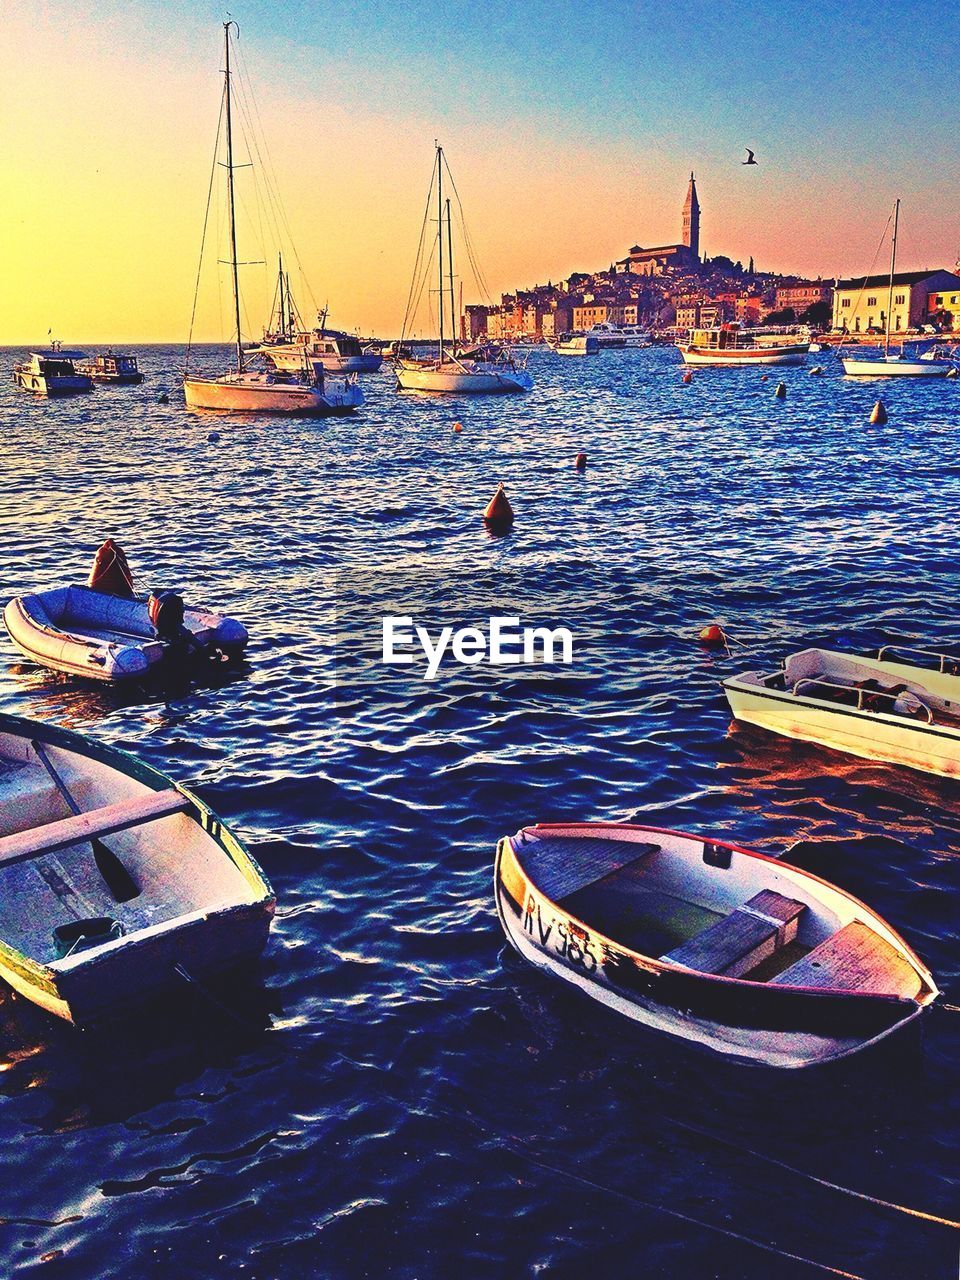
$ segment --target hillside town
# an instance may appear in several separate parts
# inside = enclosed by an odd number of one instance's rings
[[[464,340],[550,341],[567,332],[584,332],[599,324],[674,334],[736,322],[742,325],[801,325],[842,334],[874,334],[885,329],[889,274],[845,279],[807,279],[756,269],[752,256],[746,265],[722,255],[700,256],[700,208],[695,177],[692,171],[682,209],[681,242],[647,248],[634,244],[625,257],[594,273],[574,272],[564,280],[502,295],[499,303],[467,305],[462,320]],[[960,274],[942,269],[896,273],[890,310],[892,332],[960,331]]]

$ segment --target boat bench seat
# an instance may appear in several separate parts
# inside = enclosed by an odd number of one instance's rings
[[[771,979],[769,984],[855,992],[862,994],[883,994],[913,999],[921,989],[921,980],[913,968],[894,947],[864,924],[854,921],[844,927],[809,951],[803,958]]]
[[[661,959],[699,972],[730,977],[741,977],[795,938],[799,919],[806,905],[769,890],[763,890],[734,912],[665,955]]]
[[[191,801],[174,787],[111,804],[61,820],[45,823],[14,834],[0,837],[0,866],[10,865],[135,827],[177,813],[190,807]]]
[[[551,901],[556,903],[659,850],[661,846],[647,842],[635,842],[608,838],[558,836],[513,843],[520,865],[540,892]]]

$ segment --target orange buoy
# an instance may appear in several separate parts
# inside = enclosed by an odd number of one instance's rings
[[[698,638],[701,644],[707,647],[726,647],[727,639],[723,630],[718,624],[711,624],[701,629]]]
[[[491,530],[498,531],[506,531],[512,527],[514,520],[514,513],[505,491],[504,486],[501,482],[483,514],[484,521]]]
[[[869,420],[870,424],[881,425],[886,424],[888,420],[888,415],[882,400],[878,399],[870,415]]]
[[[682,384],[688,384],[692,382],[692,371],[688,370],[683,373],[682,379]]]
[[[577,453],[574,464],[576,469],[580,471],[585,471],[587,464],[587,456],[585,452],[581,451]]]
[[[766,374],[762,374],[760,379],[763,383],[769,380],[769,376]]]
[[[453,433],[461,433],[463,429],[461,421],[456,421],[453,425]]]
[[[776,386],[774,394],[775,398],[782,399],[786,398],[787,392],[786,386],[784,382],[780,381]]]
[[[96,552],[87,585],[92,589],[102,593],[129,599],[135,598],[133,579],[124,551],[109,537]]]

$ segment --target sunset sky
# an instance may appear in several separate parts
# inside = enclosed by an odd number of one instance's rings
[[[956,128],[958,16],[955,6],[886,4],[622,3],[617,0],[488,0],[471,6],[420,0],[233,1],[229,12],[239,23],[238,58],[255,95],[262,129],[306,282],[287,252],[304,317],[314,297],[341,327],[389,335],[400,328],[437,136],[444,143],[491,292],[498,293],[607,265],[631,246],[676,242],[688,174],[695,169],[702,207],[701,247],[769,269],[829,276],[868,270],[892,202],[902,196],[901,267],[954,266],[960,251],[960,137]],[[127,3],[6,5],[0,59],[0,112],[5,146],[0,215],[0,343],[75,342],[186,340],[222,85],[222,8],[204,0]],[[243,208],[239,256],[269,263],[243,269],[247,337],[257,337],[271,298],[277,246],[267,217],[257,214],[255,174],[245,169],[236,176]],[[229,338],[227,277],[215,264],[223,198],[214,205],[196,329],[198,339]],[[757,151],[758,167],[740,166],[745,145]],[[483,300],[466,273],[464,300]]]

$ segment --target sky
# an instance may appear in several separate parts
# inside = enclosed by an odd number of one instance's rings
[[[695,170],[701,206],[701,249],[776,271],[830,277],[885,269],[888,248],[877,249],[894,199],[903,198],[898,267],[954,266],[960,253],[960,135],[956,127],[956,67],[960,14],[955,6],[834,1],[829,5],[740,1],[734,6],[675,0],[492,0],[466,5],[420,0],[230,0],[230,11],[208,0],[51,4],[7,0],[0,54],[0,124],[5,162],[0,194],[0,344],[71,343],[187,341],[223,83],[222,23],[229,14],[240,26],[235,56],[245,97],[238,111],[237,174],[241,270],[245,337],[257,337],[267,319],[281,248],[304,319],[327,303],[332,324],[366,333],[395,334],[403,318],[437,138],[443,143],[491,295],[607,266],[632,246],[676,242],[689,172]],[[226,257],[224,171],[217,168],[193,330],[195,341],[230,340],[229,274],[216,260]],[[487,301],[465,268],[463,301]],[[756,151],[757,167],[741,166],[745,146]]]

